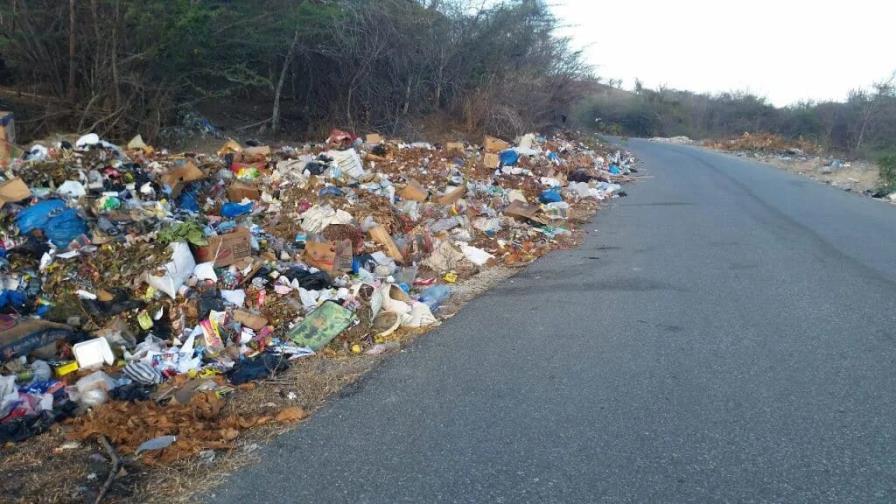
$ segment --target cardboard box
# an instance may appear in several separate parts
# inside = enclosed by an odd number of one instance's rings
[[[366,135],[365,143],[373,145],[383,143],[384,141],[383,137],[378,134],[372,133]]]
[[[420,183],[413,179],[409,179],[406,186],[402,189],[398,193],[401,198],[407,200],[419,201],[421,202],[426,201],[428,194],[428,190],[423,187]]]
[[[352,261],[353,257],[351,240],[345,239],[336,241],[308,241],[305,246],[304,261],[309,265],[332,274],[338,272],[352,270]]]
[[[499,153],[510,148],[510,144],[509,143],[497,138],[489,136],[486,136],[483,143],[486,152],[491,153]]]
[[[442,205],[451,205],[458,201],[465,195],[467,186],[464,185],[451,188],[438,198],[437,202]]]
[[[188,160],[161,176],[162,183],[172,189],[172,197],[177,198],[185,185],[191,182],[205,178],[205,174],[190,160]]]
[[[241,227],[228,234],[215,236],[208,239],[208,245],[203,247],[195,247],[194,252],[197,262],[206,262],[214,260],[216,267],[228,266],[235,263],[240,260],[251,256],[252,251],[251,246],[251,234],[249,230]]]
[[[240,157],[240,160],[245,163],[251,163],[266,162],[268,158],[271,154],[271,150],[270,146],[257,146],[253,147],[248,147],[243,150]]]
[[[495,153],[485,153],[483,159],[483,166],[490,169],[495,169],[499,167],[500,163],[500,156]]]
[[[403,256],[394,241],[385,228],[381,225],[377,225],[368,231],[372,239],[386,248],[386,252],[391,258],[400,263],[404,262]]]
[[[7,203],[20,201],[31,196],[32,194],[29,188],[22,179],[17,177],[0,183],[0,208]]]
[[[448,142],[445,147],[448,152],[462,153],[465,149],[464,143],[460,142]]]
[[[15,139],[14,116],[13,112],[3,110],[0,114],[0,165],[6,167],[11,158],[12,148],[15,143]]]
[[[242,148],[239,143],[232,139],[228,139],[225,143],[217,152],[218,156],[223,158],[226,154],[237,153],[242,152]]]
[[[531,220],[543,224],[547,223],[543,220],[536,215],[540,208],[538,206],[525,204],[515,199],[504,211],[504,215],[518,218]]]
[[[234,181],[228,188],[227,193],[229,200],[235,202],[239,202],[246,198],[250,200],[256,201],[261,198],[261,192],[256,185],[238,181]]]

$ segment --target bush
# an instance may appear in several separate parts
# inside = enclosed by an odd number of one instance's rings
[[[465,0],[98,0],[90,1],[33,0],[0,4],[0,43],[16,89],[40,96],[48,108],[38,115],[53,118],[52,124],[20,115],[22,127],[93,130],[104,136],[123,138],[140,131],[150,142],[162,126],[175,122],[178,109],[216,110],[214,104],[251,103],[241,125],[261,121],[274,130],[282,118],[293,131],[335,127],[378,130],[389,135],[422,116],[445,114],[474,131],[509,135],[558,122],[584,91],[578,84],[590,78],[589,70],[566,40],[555,34],[558,23],[544,0],[509,0],[485,3],[477,11]]]
[[[896,155],[888,155],[879,158],[878,162],[881,187],[880,192],[889,194],[896,191]]]

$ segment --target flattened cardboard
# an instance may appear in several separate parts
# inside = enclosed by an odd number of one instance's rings
[[[442,205],[452,205],[463,197],[466,193],[466,185],[456,186],[458,187],[451,188],[438,198],[437,202]]]
[[[483,144],[487,153],[499,153],[510,148],[510,144],[507,142],[495,137],[485,136]]]
[[[381,225],[377,225],[369,230],[369,233],[372,239],[386,248],[386,253],[393,259],[400,263],[404,262],[403,256],[394,241],[391,237],[386,229]]]
[[[536,215],[540,207],[523,203],[515,199],[504,211],[504,215],[530,220],[544,224],[546,223]]]
[[[460,153],[464,151],[465,147],[464,143],[460,142],[448,142],[445,147],[448,152],[455,153]]]
[[[497,168],[500,164],[500,158],[499,154],[493,153],[485,153],[483,159],[483,164],[486,168],[493,169]]]
[[[227,191],[228,199],[234,202],[239,202],[246,198],[250,200],[256,201],[261,198],[261,192],[256,185],[239,181],[235,181],[228,187]]]
[[[228,234],[215,236],[208,239],[208,245],[203,247],[195,247],[194,252],[197,262],[206,262],[214,260],[216,267],[228,266],[250,256],[252,252],[251,245],[251,234],[248,229],[240,227],[233,232]]]
[[[352,271],[353,249],[351,240],[345,239],[336,241],[306,241],[304,258],[305,262],[314,267],[332,274],[338,272]]]
[[[32,195],[31,191],[21,178],[17,177],[0,183],[0,207],[7,203],[20,201],[29,197]]]
[[[423,202],[427,200],[428,192],[420,183],[413,179],[409,179],[405,187],[399,191],[399,196],[403,199]]]
[[[268,319],[260,315],[257,315],[245,310],[235,310],[233,313],[234,320],[247,327],[256,331],[259,331],[268,325]]]

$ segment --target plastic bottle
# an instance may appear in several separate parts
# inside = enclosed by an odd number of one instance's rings
[[[445,285],[435,285],[423,291],[420,296],[419,301],[427,305],[433,313],[450,297],[450,288]]]

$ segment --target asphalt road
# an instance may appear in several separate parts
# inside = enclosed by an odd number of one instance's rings
[[[896,208],[767,167],[699,149],[633,140],[628,145],[643,161],[647,178],[628,189],[630,194],[599,213],[582,248],[553,254],[464,308],[460,314],[373,372],[361,385],[323,409],[300,428],[261,450],[262,463],[238,471],[207,500],[218,503],[279,502],[323,503],[720,502],[895,502],[896,490]]]

